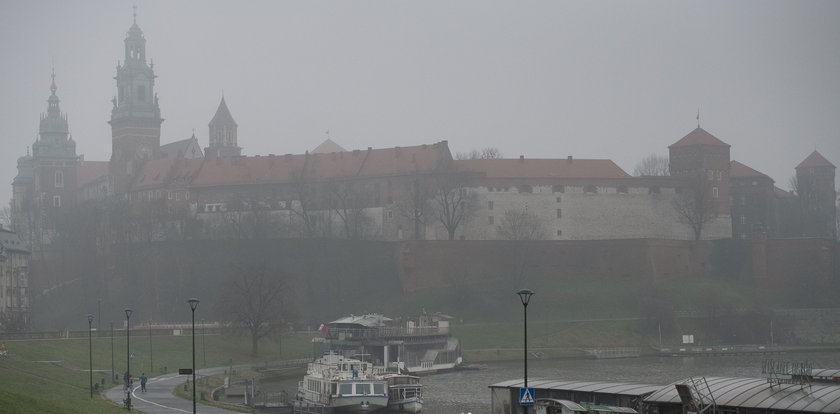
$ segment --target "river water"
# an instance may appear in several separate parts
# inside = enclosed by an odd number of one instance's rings
[[[761,363],[766,356],[751,356],[648,357],[617,359],[573,359],[529,360],[529,379],[552,379],[615,382],[629,382],[656,385],[663,385],[692,376],[761,377]],[[425,404],[424,412],[430,414],[458,414],[462,413],[483,414],[490,412],[490,394],[489,385],[509,380],[522,378],[523,366],[521,360],[480,364],[478,370],[464,370],[426,376],[422,377]],[[787,361],[808,362],[815,368],[840,368],[840,352],[808,352],[804,353],[788,353],[773,356],[774,359]],[[285,379],[274,383],[272,388],[279,387],[294,395],[298,379]]]

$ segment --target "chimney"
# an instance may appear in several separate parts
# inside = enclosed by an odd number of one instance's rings
[[[572,163],[573,159],[573,158],[571,155],[567,157],[567,161],[570,163]]]
[[[520,155],[519,160],[521,161],[519,162],[524,162],[524,155]]]

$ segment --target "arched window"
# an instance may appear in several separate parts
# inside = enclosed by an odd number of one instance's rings
[[[64,178],[63,171],[61,170],[56,170],[55,173],[54,183],[56,188],[60,188],[64,187]]]

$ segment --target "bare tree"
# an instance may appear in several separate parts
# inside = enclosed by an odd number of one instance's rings
[[[227,204],[227,210],[221,214],[223,225],[223,231],[226,237],[242,239],[267,239],[276,233],[277,225],[271,218],[271,200],[257,190],[246,193],[235,194]]]
[[[633,174],[635,176],[670,176],[669,165],[669,158],[655,154],[650,154],[644,158],[635,166]]]
[[[1,208],[0,209],[0,227],[9,228],[11,228],[11,211],[9,206],[5,206]]]
[[[497,238],[507,240],[544,240],[546,237],[546,230],[543,222],[538,216],[525,210],[505,210],[504,214],[497,228]]]
[[[398,199],[395,204],[400,215],[408,219],[413,224],[414,230],[413,239],[418,240],[423,238],[424,233],[423,229],[432,206],[430,202],[433,195],[433,190],[427,181],[417,175],[411,181],[407,187],[406,196]]]
[[[476,199],[475,194],[471,192],[467,186],[467,175],[459,172],[453,172],[438,177],[435,185],[433,202],[437,213],[437,217],[441,223],[447,230],[449,240],[454,240],[456,230],[464,220],[469,218],[475,210]]]
[[[364,208],[370,197],[369,193],[366,189],[363,183],[355,183],[350,181],[334,182],[328,183],[329,204],[334,209],[336,214],[343,226],[344,236],[349,239],[360,239],[365,237],[366,232],[370,226],[370,218],[364,213]]]
[[[292,172],[291,182],[293,191],[296,199],[291,202],[289,207],[292,213],[299,217],[303,225],[304,237],[314,237],[316,234],[316,227],[317,217],[314,213],[316,193],[316,189],[314,183],[307,176],[304,170]]]
[[[705,224],[717,216],[717,204],[716,200],[711,193],[710,187],[706,185],[702,178],[691,179],[686,187],[681,188],[673,202],[679,221],[690,226],[693,232],[695,240],[700,240]]]
[[[455,158],[459,160],[476,159],[498,159],[503,158],[503,156],[499,149],[495,147],[486,147],[479,151],[479,150],[474,149],[466,153],[462,152],[456,152]]]
[[[278,269],[271,268],[265,264],[253,264],[243,265],[233,265],[225,282],[223,306],[233,322],[247,329],[250,335],[252,344],[251,351],[253,356],[258,356],[258,344],[260,339],[282,327],[288,309],[287,296],[287,288],[290,280],[286,273]]]

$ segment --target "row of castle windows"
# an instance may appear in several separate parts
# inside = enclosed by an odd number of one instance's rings
[[[588,194],[597,194],[601,192],[608,192],[608,187],[602,187],[600,191],[598,186],[591,185],[585,185],[581,188],[583,193]],[[519,193],[534,193],[533,186],[525,184],[512,187]],[[488,192],[509,192],[511,187],[487,187]],[[614,187],[617,194],[629,194],[629,188],[625,185],[621,185]],[[552,185],[552,192],[557,193],[566,193],[566,185]],[[647,188],[649,194],[660,194],[662,189],[658,186],[651,186]]]
[[[141,192],[130,194],[129,201],[136,201],[144,200],[149,201],[163,198],[163,190],[150,190],[147,192]],[[180,201],[182,197],[182,192],[169,190],[167,193],[167,199],[170,200]],[[183,194],[183,200],[190,200],[190,192],[186,190]]]

